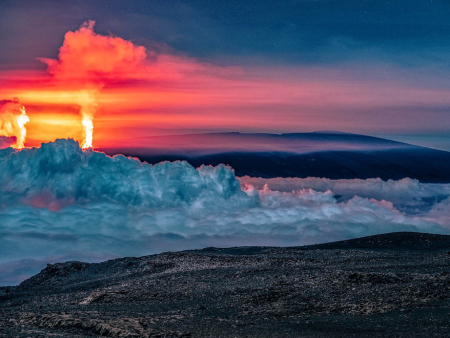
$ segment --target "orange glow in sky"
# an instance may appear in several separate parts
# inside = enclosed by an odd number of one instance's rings
[[[17,137],[20,133],[3,131],[0,135],[6,137],[15,136],[18,148],[25,139],[25,146],[34,146],[59,138],[74,138],[85,148],[93,147],[100,148],[126,146],[142,148],[145,136],[218,131],[244,131],[297,132],[329,129],[365,133],[379,126],[400,130],[404,124],[404,117],[396,119],[391,113],[388,127],[382,109],[396,109],[401,115],[403,107],[424,106],[430,103],[442,106],[450,105],[450,97],[446,91],[432,88],[409,86],[387,77],[379,79],[353,78],[345,74],[318,68],[295,68],[221,67],[174,53],[157,53],[118,37],[98,35],[94,30],[94,21],[83,23],[79,30],[67,33],[57,59],[38,59],[47,65],[47,71],[0,71],[0,89],[4,100],[18,97],[27,110],[27,115],[20,114],[20,125],[26,128],[27,136]],[[427,123],[425,114],[412,118],[418,125]],[[378,114],[359,114],[375,109]],[[3,114],[3,125],[7,117]]]

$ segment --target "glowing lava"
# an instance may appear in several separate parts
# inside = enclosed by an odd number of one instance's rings
[[[92,119],[88,116],[83,116],[82,123],[82,124],[84,128],[84,138],[82,146],[83,149],[90,148],[92,148],[93,134],[93,123]]]
[[[16,97],[11,101],[0,101],[0,136],[9,137],[16,137],[16,143],[11,145],[12,148],[20,149],[24,147],[26,136],[27,131],[25,125],[29,121],[29,117],[27,116],[25,108]]]
[[[26,135],[27,131],[25,125],[29,121],[29,117],[26,115],[26,111],[24,106],[22,104],[21,110],[21,114],[17,116],[16,120],[20,131],[19,137],[16,138],[16,143],[15,148],[20,149],[24,147],[24,143],[26,138]]]
[[[94,130],[93,122],[93,118],[94,114],[97,109],[96,94],[97,90],[84,90],[79,92],[77,99],[78,103],[80,106],[80,110],[82,121],[83,130],[83,134],[82,149],[92,148],[93,140],[93,128]]]

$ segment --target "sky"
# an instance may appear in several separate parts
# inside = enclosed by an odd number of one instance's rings
[[[334,1],[330,0],[264,1],[30,1],[4,1],[0,1],[0,101],[11,107],[17,97],[27,113],[25,146],[35,146],[54,139],[71,137],[89,145],[89,128],[93,129],[93,147],[117,147],[123,144],[142,146],[147,136],[228,131],[281,133],[333,130],[377,136],[450,151],[450,1]],[[13,112],[4,108],[3,127],[22,114],[19,106]],[[4,132],[0,136],[16,136],[21,125],[13,123],[14,131]]]

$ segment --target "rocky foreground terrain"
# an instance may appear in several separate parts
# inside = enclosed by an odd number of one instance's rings
[[[409,233],[394,233],[329,244],[291,248],[247,247],[223,249],[212,248],[196,251],[175,252],[137,258],[125,258],[94,264],[71,262],[49,265],[37,275],[14,287],[0,287],[0,337],[91,337],[96,336],[119,337],[441,337],[450,336],[450,236]]]

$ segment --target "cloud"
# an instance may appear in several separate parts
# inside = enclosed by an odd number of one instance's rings
[[[167,162],[151,165],[123,156],[108,157],[104,154],[90,150],[82,151],[77,142],[70,140],[58,140],[40,147],[18,151],[11,148],[0,150],[0,233],[0,265],[1,271],[0,284],[17,283],[45,266],[46,262],[69,259],[96,261],[112,257],[145,255],[164,251],[201,248],[209,246],[274,245],[290,246],[339,240],[393,231],[423,231],[435,233],[449,233],[450,223],[450,185],[423,184],[417,181],[408,179],[397,181],[366,180],[282,179],[267,180],[235,177],[232,168],[223,165],[194,168],[186,162]],[[28,262],[25,270],[19,268],[22,262]]]
[[[250,177],[247,176],[239,178],[242,186],[251,185],[257,189],[266,189],[284,192],[290,192],[301,189],[310,188],[318,192],[324,192],[331,190],[339,201],[346,201],[355,196],[366,198],[372,198],[378,200],[389,200],[397,209],[411,213],[419,213],[429,209],[437,203],[445,199],[450,196],[450,184],[424,184],[415,179],[405,178],[397,181],[393,180],[384,181],[378,178],[368,179],[351,179],[333,180],[325,178],[310,177],[306,178],[273,178],[269,179]]]
[[[99,152],[91,151],[82,151],[76,141],[60,139],[52,143],[42,144],[41,148],[34,148],[16,152],[9,148],[0,151],[0,163],[4,170],[0,173],[1,199],[2,204],[8,206],[19,202],[28,205],[42,206],[54,203],[66,205],[105,202],[117,203],[126,207],[144,207],[171,208],[189,205],[205,205],[212,201],[248,198],[240,189],[239,184],[230,168],[223,166],[194,168],[186,162],[164,162],[153,166],[120,155],[111,157]]]
[[[145,48],[141,46],[136,46],[132,43],[118,37],[97,35],[94,31],[95,21],[87,21],[75,32],[70,31],[65,34],[64,41],[59,53],[57,60],[45,58],[40,58],[41,61],[47,64],[49,73],[53,75],[60,80],[67,81],[97,82],[109,79],[120,79],[128,77],[139,70],[147,56]]]
[[[11,146],[15,144],[16,142],[16,137],[14,137],[0,136],[0,149],[6,148]]]
[[[94,31],[95,21],[89,20],[82,24],[78,30],[67,32],[64,37],[64,42],[59,50],[58,59],[38,58],[48,66],[48,72],[58,84],[68,87],[92,87],[110,85],[129,85],[134,83],[141,84],[145,81],[150,81],[150,85],[164,86],[168,84],[172,85],[177,84],[172,81],[194,80],[208,78],[219,75],[228,76],[242,75],[242,71],[236,67],[221,67],[199,61],[195,59],[179,54],[168,48],[156,48],[152,50],[112,35],[106,36],[98,34]],[[190,78],[195,75],[194,79]]]

